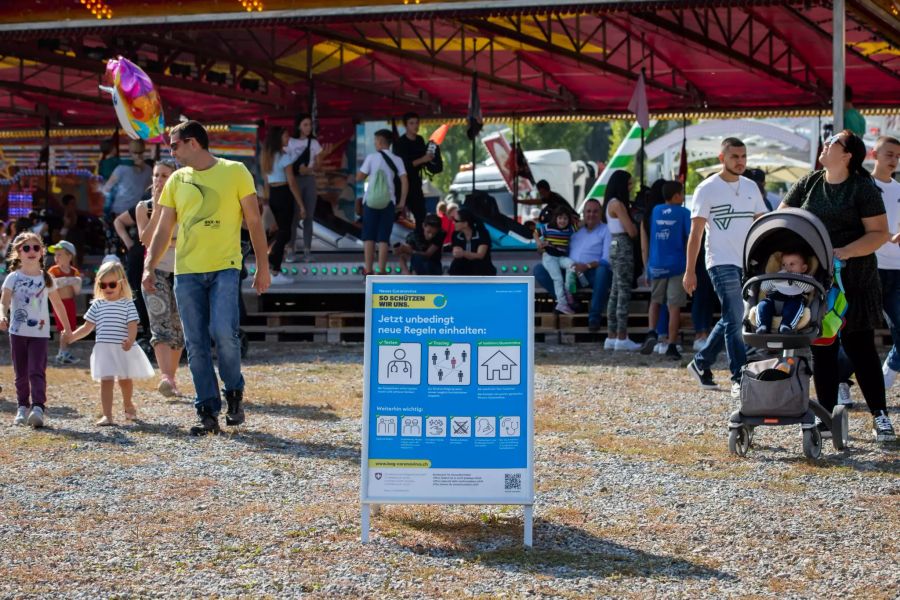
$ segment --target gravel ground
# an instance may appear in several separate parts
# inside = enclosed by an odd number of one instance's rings
[[[684,369],[659,357],[621,356],[586,346],[537,347],[535,547],[526,551],[521,544],[521,510],[516,507],[390,506],[374,519],[373,543],[361,546],[358,503],[362,346],[254,345],[245,372],[250,400],[247,425],[230,435],[201,439],[187,437],[193,414],[188,398],[165,400],[148,383],[138,385],[139,424],[103,429],[92,426],[99,411],[98,391],[84,368],[48,368],[51,427],[41,431],[6,426],[15,411],[11,367],[2,366],[0,481],[1,597],[133,597],[440,597],[837,597],[896,598],[900,587],[900,465],[897,444],[874,445],[867,411],[854,410],[851,416],[851,450],[837,454],[828,443],[820,461],[803,459],[799,427],[759,429],[748,458],[729,456],[725,424],[733,402],[726,391],[699,391]],[[86,359],[89,344],[76,348]],[[897,391],[888,401],[896,412]],[[0,360],[9,366],[7,349]]]

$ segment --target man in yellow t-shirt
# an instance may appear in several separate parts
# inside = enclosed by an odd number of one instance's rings
[[[146,255],[143,278],[143,288],[153,292],[155,282],[154,269],[168,247],[176,222],[179,228],[176,246],[175,294],[184,329],[189,365],[196,392],[195,405],[200,422],[190,430],[193,436],[220,432],[218,418],[222,404],[211,352],[211,340],[215,340],[219,370],[227,402],[226,425],[236,426],[244,422],[243,399],[244,380],[241,373],[239,331],[239,305],[241,260],[240,233],[242,219],[246,221],[255,255],[267,257],[267,246],[251,174],[241,163],[215,157],[210,152],[207,132],[199,122],[187,121],[173,128],[169,135],[172,154],[183,166],[169,177],[159,199],[160,220]],[[258,261],[253,285],[261,295],[267,290],[271,280],[267,260]]]

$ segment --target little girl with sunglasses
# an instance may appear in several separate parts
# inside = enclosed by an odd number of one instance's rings
[[[137,412],[132,400],[133,390],[133,380],[154,377],[154,371],[148,359],[141,348],[134,345],[137,335],[138,315],[124,269],[119,262],[111,261],[102,264],[96,275],[94,290],[94,299],[84,317],[85,323],[69,335],[69,341],[73,342],[83,338],[96,329],[95,344],[90,360],[92,378],[101,383],[102,418],[95,423],[99,426],[109,426],[114,424],[112,411],[114,386],[117,380],[122,393],[124,414],[127,421],[136,420]]]
[[[48,298],[60,319],[62,335],[70,335],[71,331],[64,305],[56,289],[52,277],[41,267],[44,248],[39,236],[29,231],[18,235],[13,241],[10,259],[10,272],[4,280],[0,297],[0,331],[9,331],[12,361],[14,369],[18,408],[13,423],[18,426],[27,423],[35,428],[44,427],[46,418],[46,371],[50,331]]]

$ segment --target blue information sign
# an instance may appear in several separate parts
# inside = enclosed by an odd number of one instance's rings
[[[367,279],[365,369],[361,497],[364,503],[492,503],[532,505],[533,501],[532,453],[533,435],[533,279],[529,277],[371,277]]]

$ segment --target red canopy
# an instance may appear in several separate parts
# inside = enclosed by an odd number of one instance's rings
[[[245,122],[273,116],[283,117],[306,108],[311,84],[315,88],[320,116],[380,120],[412,109],[427,117],[454,118],[465,117],[472,73],[477,70],[484,116],[529,115],[623,115],[641,69],[645,69],[650,112],[678,115],[711,112],[826,110],[830,107],[832,66],[831,2],[818,1],[686,1],[456,2],[352,6],[340,3],[321,8],[308,2],[298,10],[296,2],[263,0],[263,12],[216,12],[241,9],[241,1],[183,0],[176,16],[169,1],[113,2],[113,18],[97,20],[73,0],[45,0],[41,4],[3,3],[0,19],[0,129],[40,127],[48,116],[54,126],[113,125],[116,120],[109,98],[96,89],[107,59],[120,54],[142,65],[159,88],[170,123],[181,114],[207,122]],[[846,79],[860,108],[900,108],[900,20],[890,12],[890,1],[848,0]]]

